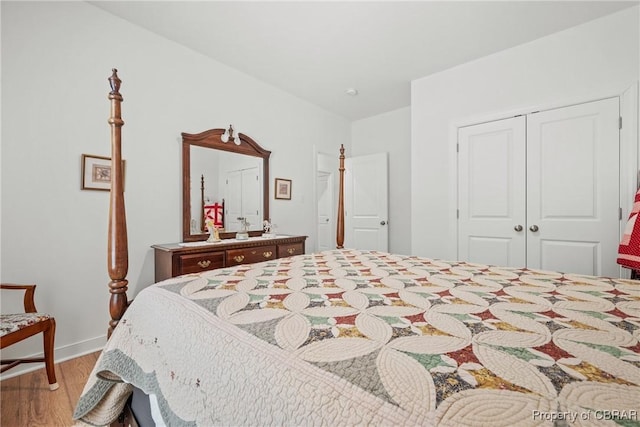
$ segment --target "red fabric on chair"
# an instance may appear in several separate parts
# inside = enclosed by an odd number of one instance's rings
[[[640,212],[640,189],[636,192],[635,201],[622,237],[619,247],[617,263],[627,268],[634,270],[640,270],[640,221],[638,221],[638,216]]]
[[[223,206],[217,202],[213,204],[204,206],[205,214],[205,223],[208,221],[213,221],[215,227],[224,227],[223,220]]]

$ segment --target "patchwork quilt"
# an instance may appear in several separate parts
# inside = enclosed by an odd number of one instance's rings
[[[526,269],[517,269],[345,249],[297,256],[172,278],[143,290],[128,309],[102,353],[76,407],[74,418],[95,425],[107,425],[117,417],[134,385],[156,399],[166,425],[240,425],[244,426],[359,425],[525,426],[530,425],[640,425],[640,282]]]

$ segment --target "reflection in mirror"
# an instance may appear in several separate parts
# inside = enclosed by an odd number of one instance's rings
[[[262,228],[263,209],[262,178],[263,174],[262,167],[263,162],[261,158],[223,151],[192,145],[190,154],[191,218],[190,224],[191,234],[206,233],[206,219],[214,221],[221,231],[234,232],[241,231],[240,218],[245,218],[249,224],[249,229],[258,229]]]
[[[189,242],[207,240],[209,234],[207,227],[212,222],[220,228],[219,234],[222,239],[235,237],[237,232],[244,229],[241,224],[249,222],[247,229],[250,236],[261,236],[263,220],[269,219],[269,159],[271,152],[261,147],[256,141],[242,133],[234,134],[232,127],[228,129],[212,129],[196,134],[182,132],[182,164],[183,216],[182,220],[183,242]]]

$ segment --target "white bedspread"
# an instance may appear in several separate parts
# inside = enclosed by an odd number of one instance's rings
[[[116,418],[134,384],[148,394],[155,394],[166,425],[298,426],[303,425],[551,425],[556,424],[587,425],[618,421],[637,426],[640,409],[640,283],[633,281],[447,262],[367,251],[337,250],[218,270],[166,280],[142,291],[128,309],[103,352],[76,408],[75,418],[96,425],[106,425]]]

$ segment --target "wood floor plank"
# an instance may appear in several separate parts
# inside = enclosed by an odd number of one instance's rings
[[[19,401],[20,403],[21,377],[15,377],[1,382],[0,393],[1,400],[0,404],[1,410],[0,423],[4,426],[10,426],[10,423],[20,419],[20,408]]]
[[[94,353],[69,361],[63,363],[69,363],[70,366],[65,365],[60,367],[64,369],[65,373],[63,377],[64,384],[62,384],[70,402],[73,402],[73,409],[75,409],[75,404],[78,400],[84,388],[84,386],[97,360],[99,353]]]
[[[5,427],[44,427],[71,426],[75,423],[71,418],[77,402],[86,381],[100,353],[96,352],[74,359],[60,363],[56,365],[56,375],[60,388],[55,391],[50,391],[44,368],[15,377],[0,381],[0,426]]]
[[[43,426],[67,426],[72,424],[71,417],[71,403],[65,393],[59,389],[53,392],[49,390],[49,385],[42,369],[28,374],[30,381],[27,386],[29,394],[37,397],[32,399],[30,398],[19,403],[28,407],[27,418],[30,426],[36,427]],[[57,372],[57,376],[61,374]]]

